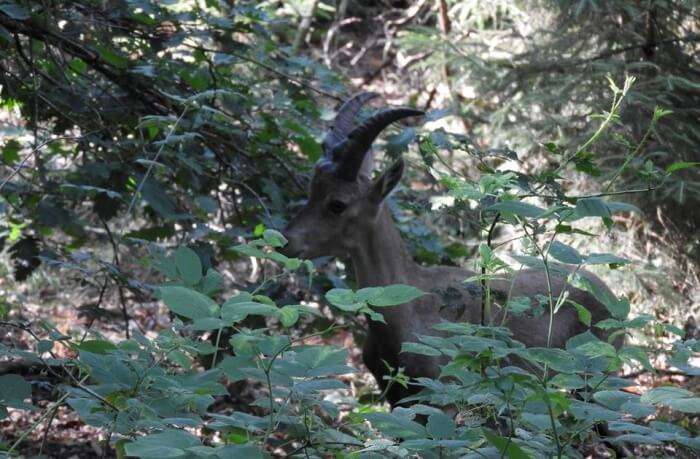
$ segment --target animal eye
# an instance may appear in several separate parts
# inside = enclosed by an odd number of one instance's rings
[[[341,201],[337,200],[332,200],[328,203],[327,207],[330,212],[337,215],[341,214],[347,207],[347,205]]]

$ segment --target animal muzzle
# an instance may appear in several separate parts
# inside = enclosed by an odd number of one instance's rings
[[[279,252],[288,257],[292,258],[299,257],[303,255],[307,248],[307,244],[303,240],[292,228],[288,227],[282,231],[283,236],[287,239],[287,244],[283,247],[278,250]]]

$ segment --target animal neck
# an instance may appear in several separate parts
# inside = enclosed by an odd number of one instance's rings
[[[359,235],[360,239],[356,245],[349,254],[355,268],[357,282],[359,287],[384,286],[399,283],[410,283],[411,276],[415,276],[418,266],[412,259],[406,247],[386,205],[382,204],[375,223],[371,228]]]

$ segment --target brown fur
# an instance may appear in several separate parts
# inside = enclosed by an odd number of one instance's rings
[[[400,160],[373,183],[361,175],[356,182],[343,181],[321,170],[316,171],[308,204],[290,223],[284,233],[288,240],[287,254],[309,258],[327,255],[350,258],[355,268],[359,287],[382,286],[401,283],[416,286],[429,294],[407,304],[381,309],[387,324],[371,321],[363,352],[363,360],[382,388],[386,385],[384,378],[389,372],[382,361],[389,363],[394,368],[403,367],[407,376],[437,378],[440,370],[441,358],[399,352],[403,342],[416,341],[416,335],[437,335],[432,326],[444,320],[477,323],[481,322],[481,291],[478,286],[470,288],[463,281],[475,273],[457,267],[443,266],[424,267],[414,262],[407,250],[383,200],[402,176],[404,162]],[[519,317],[506,316],[505,324],[512,331],[514,338],[529,347],[546,346],[549,322],[548,307],[538,318],[527,314]],[[519,273],[511,285],[511,280],[493,281],[490,287],[504,297],[531,297],[547,294],[545,273],[539,270],[524,270]],[[568,339],[587,330],[572,306],[564,305],[555,316],[550,345],[562,348]],[[607,308],[590,294],[567,285],[562,274],[552,276],[552,292],[555,297],[568,287],[570,299],[586,307],[591,312],[593,324],[610,316]],[[414,392],[393,384],[386,397],[392,405]],[[339,200],[348,206],[341,214],[332,213],[329,202]],[[606,288],[600,279],[588,272],[581,273],[602,288]],[[501,323],[503,311],[496,307],[492,322]],[[450,305],[440,293],[450,287]]]

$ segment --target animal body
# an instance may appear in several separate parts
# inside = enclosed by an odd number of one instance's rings
[[[394,369],[402,367],[407,376],[435,378],[439,376],[441,362],[439,358],[400,352],[402,343],[416,341],[416,336],[436,334],[432,326],[442,321],[481,323],[481,288],[468,288],[463,282],[475,273],[458,267],[446,266],[423,266],[415,262],[407,250],[384,201],[403,176],[404,162],[400,158],[376,179],[372,181],[372,143],[381,131],[393,122],[406,117],[423,115],[421,111],[403,108],[382,110],[356,126],[354,120],[361,106],[377,95],[363,92],[345,103],[339,110],[334,123],[323,142],[324,154],[316,166],[307,204],[289,223],[284,231],[288,244],[285,250],[287,255],[311,258],[327,255],[351,259],[356,272],[356,280],[359,288],[397,284],[409,284],[429,293],[401,306],[381,308],[386,323],[370,321],[362,359],[383,390],[387,384],[384,377],[390,373],[384,361]],[[514,297],[532,297],[548,294],[545,273],[539,270],[523,270],[513,279],[491,282],[493,292]],[[529,346],[547,346],[549,315],[506,317],[506,323],[516,339]],[[581,323],[574,307],[564,306],[555,314],[550,346],[563,347],[569,337],[585,332],[588,328]],[[594,323],[610,316],[607,308],[588,292],[567,286],[563,276],[553,276],[552,281],[552,294],[558,296],[564,288],[569,290],[569,299],[587,307]],[[388,389],[387,398],[392,406],[414,391],[395,384]],[[601,280],[589,273],[583,273],[600,288],[606,289]],[[495,308],[493,321],[500,321],[502,310]],[[448,306],[442,294],[447,288],[451,292]]]

